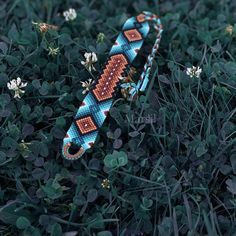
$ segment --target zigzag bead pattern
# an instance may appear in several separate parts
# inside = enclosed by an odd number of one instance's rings
[[[96,88],[92,90],[92,92],[95,96],[96,98],[99,102],[103,101],[107,99],[111,99],[116,87],[119,80],[119,78],[124,71],[128,62],[125,57],[125,56],[121,54],[117,54],[110,57],[110,59],[100,78],[97,83]]]

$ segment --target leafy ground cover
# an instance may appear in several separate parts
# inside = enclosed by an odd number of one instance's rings
[[[224,0],[208,0],[190,1],[186,0],[144,1],[122,0],[116,1],[102,0],[98,1],[78,0],[9,0],[0,2],[0,176],[0,235],[49,235],[54,236],[67,235],[95,235],[99,236],[122,235],[189,235],[212,235],[227,236],[236,235],[236,114],[236,23],[236,7],[234,1]],[[101,71],[110,49],[125,20],[131,16],[139,14],[143,9],[160,14],[164,27],[164,33],[148,91],[131,104],[122,97],[118,97],[93,149],[87,152],[83,158],[74,162],[69,162],[61,158],[61,146],[63,137],[71,122],[77,108],[84,97],[82,83],[90,78],[95,79]],[[156,35],[151,34],[134,66],[139,72]],[[95,52],[99,61],[93,64],[96,70],[88,71],[80,61],[85,61],[84,52]],[[76,15],[71,14],[73,19],[66,22],[64,12],[70,8],[75,9]],[[190,76],[187,69],[199,65],[199,75]],[[47,31],[43,26],[42,21],[54,25]],[[9,82],[20,77],[22,81],[18,81]]]

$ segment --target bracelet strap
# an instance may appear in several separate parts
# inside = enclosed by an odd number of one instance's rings
[[[144,12],[136,17],[129,18],[125,23],[113,46],[110,51],[108,58],[103,71],[91,90],[88,92],[79,108],[69,129],[63,141],[63,149],[62,151],[63,157],[69,160],[75,160],[81,157],[87,149],[92,147],[97,137],[99,129],[103,124],[111,107],[117,91],[117,87],[125,88],[129,88],[130,99],[135,97],[139,91],[144,91],[146,88],[149,81],[150,70],[161,39],[162,27],[160,19],[155,15],[149,12]],[[137,84],[131,83],[125,83],[121,84],[120,78],[126,74],[129,68],[136,57],[150,29],[149,22],[152,22],[154,28],[157,32],[157,37],[151,53],[148,57],[142,73]],[[77,146],[76,151],[72,153],[72,146]]]

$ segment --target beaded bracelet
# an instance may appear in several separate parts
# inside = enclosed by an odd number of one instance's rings
[[[117,92],[117,88],[128,90],[129,100],[133,100],[137,96],[139,91],[145,91],[149,81],[150,70],[156,53],[158,49],[163,29],[160,19],[156,15],[145,11],[136,17],[129,18],[125,23],[113,46],[110,51],[109,56],[105,65],[104,69],[98,79],[83,100],[65,137],[63,140],[63,146],[62,151],[63,157],[69,160],[75,160],[81,157],[87,149],[91,148],[95,142],[100,128],[103,124],[111,107]],[[136,57],[143,44],[144,40],[147,36],[150,29],[150,24],[151,22],[157,34],[155,42],[151,52],[148,56],[141,75],[137,83],[131,82],[124,79],[122,84],[121,78],[128,75],[127,73],[132,63]],[[71,149],[74,144],[77,148],[76,153],[71,153]]]

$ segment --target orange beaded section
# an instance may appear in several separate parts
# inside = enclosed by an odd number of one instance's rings
[[[92,116],[87,116],[89,117],[82,118],[75,121],[81,133],[84,134],[88,133],[97,129],[97,127],[94,123],[91,117]]]
[[[125,35],[129,41],[130,42],[141,40],[142,38],[141,34],[137,31],[139,30],[133,29],[125,31],[124,32]]]
[[[118,54],[110,57],[110,59],[103,72],[103,73],[99,79],[97,84],[93,90],[92,91],[96,98],[99,102],[112,98],[114,92],[120,77],[128,64],[127,60],[123,54]]]

